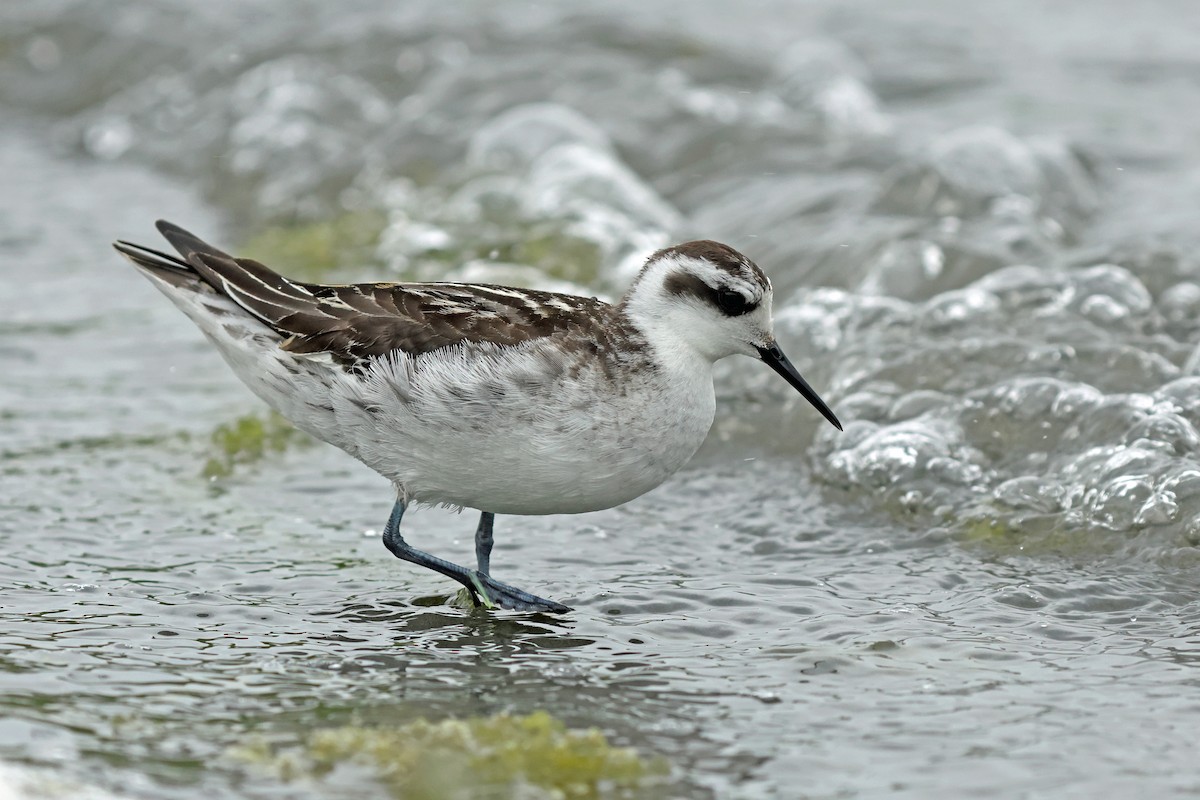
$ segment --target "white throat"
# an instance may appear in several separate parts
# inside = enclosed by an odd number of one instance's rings
[[[692,335],[689,329],[690,315],[676,303],[667,302],[658,295],[635,293],[625,302],[624,311],[629,319],[644,335],[648,344],[654,349],[657,361],[672,372],[683,371],[695,372],[711,381],[712,365],[726,354],[703,347],[705,340]]]

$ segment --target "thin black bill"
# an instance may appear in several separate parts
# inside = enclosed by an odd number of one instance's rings
[[[819,411],[827,420],[839,430],[842,430],[842,425],[829,407],[803,378],[777,344],[773,342],[769,347],[755,347],[763,361],[782,377]]]

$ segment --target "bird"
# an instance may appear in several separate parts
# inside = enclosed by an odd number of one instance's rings
[[[772,331],[772,283],[755,263],[730,246],[709,240],[688,241],[652,253],[620,301],[493,285],[445,282],[306,283],[285,277],[255,260],[231,256],[172,223],[160,220],[155,225],[177,256],[119,239],[112,245],[195,323],[249,390],[301,430],[346,452],[390,481],[396,496],[381,539],[392,555],[462,583],[475,607],[562,614],[571,608],[494,579],[490,568],[495,516],[587,513],[623,504],[659,486],[690,459],[709,433],[715,415],[714,362],[731,355],[759,358],[811,403],[839,431],[842,423],[785,356]],[[405,510],[415,505],[479,510],[475,539],[476,569],[466,568],[411,546],[399,531]]]

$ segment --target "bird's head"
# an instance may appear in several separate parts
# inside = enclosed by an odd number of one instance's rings
[[[840,431],[841,426],[835,415],[800,375],[779,347],[773,335],[771,283],[759,267],[732,247],[713,241],[702,240],[684,243],[658,251],[651,256],[621,302],[621,307],[638,327],[655,337],[687,347],[712,362],[733,354],[747,355],[764,361],[807,399]]]

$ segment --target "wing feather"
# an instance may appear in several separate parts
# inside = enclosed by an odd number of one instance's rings
[[[369,283],[342,285],[309,284],[290,280],[256,261],[231,256],[172,223],[160,221],[157,228],[182,256],[180,261],[167,257],[180,268],[189,269],[280,335],[282,348],[295,353],[329,353],[339,360],[352,363],[398,351],[416,355],[467,342],[490,342],[509,346],[545,337],[572,333],[585,340],[595,337],[605,340],[608,334],[591,332],[625,324],[615,307],[592,298],[497,286],[445,283]]]

